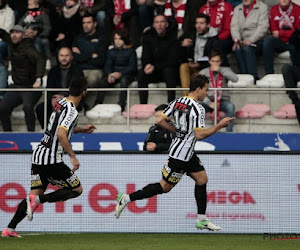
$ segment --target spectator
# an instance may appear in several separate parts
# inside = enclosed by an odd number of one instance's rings
[[[282,69],[282,72],[286,88],[297,88],[297,84],[300,80],[300,29],[297,29],[291,36],[289,40],[289,44],[294,45],[296,49],[295,58],[295,65],[293,65],[285,64]],[[291,91],[287,91],[287,93],[292,102],[295,106],[297,117],[299,123],[300,125],[300,101],[298,96],[296,92],[289,90]]]
[[[153,27],[142,34],[142,45],[143,49],[142,54],[142,68],[138,74],[138,84],[139,88],[147,88],[149,83],[164,81],[168,88],[175,88],[178,81],[178,56],[177,56],[179,47],[178,43],[176,30],[169,27],[166,17],[163,15],[158,15],[154,17]],[[148,91],[139,91],[140,99],[140,104],[146,104],[148,101]],[[168,91],[168,103],[175,99],[175,91]]]
[[[167,0],[165,7],[164,15],[167,17],[169,22],[171,26],[177,27],[178,31],[178,37],[181,37],[183,33],[188,33],[192,30],[194,26],[194,22],[200,8],[200,7],[204,5],[206,1],[204,0]]]
[[[50,20],[48,16],[40,7],[39,0],[28,0],[28,10],[26,14],[22,17],[18,24],[25,28],[24,38],[28,38],[32,40],[37,50],[44,55],[50,60],[51,58],[50,44],[48,38],[50,34],[51,28]]]
[[[18,23],[18,22],[22,16],[26,13],[28,2],[28,0],[8,0],[8,3],[10,7],[11,7],[14,12],[15,18],[15,22]]]
[[[42,78],[44,74],[46,60],[43,57],[34,47],[31,43],[23,39],[25,31],[21,25],[15,25],[11,30],[10,34],[0,28],[0,38],[7,43],[10,49],[11,62],[12,66],[12,77],[14,84],[9,87],[13,88],[40,88],[42,82]],[[23,103],[23,108],[25,115],[25,119],[28,131],[35,131],[35,121],[34,106],[38,101],[41,95],[41,92],[35,92],[25,91],[23,92],[6,92],[3,97],[2,101],[0,103],[0,118],[4,131],[12,131],[10,115],[14,108]]]
[[[83,17],[82,23],[83,27],[83,33],[77,36],[74,40],[72,49],[74,57],[74,61],[78,64],[83,71],[88,83],[88,88],[93,88],[98,87],[101,79],[103,75],[103,70],[106,57],[107,49],[107,42],[102,33],[97,30],[97,21],[94,15],[87,12]],[[95,102],[96,96],[96,92],[91,92],[87,94],[85,101],[86,101],[85,106],[86,111],[91,109]]]
[[[181,59],[182,63],[180,66],[180,77],[182,88],[189,88],[190,79],[192,75],[200,70],[209,66],[208,57],[212,49],[219,49],[221,46],[220,42],[218,39],[218,33],[216,29],[209,26],[210,20],[209,16],[205,14],[201,13],[196,17],[194,27],[195,27],[193,31],[185,34],[180,38],[181,42]],[[187,95],[190,91],[184,91],[184,94]]]
[[[245,74],[249,74],[253,75],[256,80],[258,79],[257,66],[257,54],[261,52],[263,44],[263,40],[267,33],[269,27],[268,16],[268,9],[266,5],[260,0],[243,0],[243,3],[235,7],[233,17],[231,23],[231,35],[234,41],[233,50],[235,54],[237,60],[240,73]]]
[[[300,6],[296,4],[291,2],[291,0],[279,0],[279,4],[276,5],[271,8],[270,13],[269,19],[270,23],[270,32],[272,36],[265,39],[263,45],[263,54],[265,73],[268,74],[274,74],[274,69],[273,65],[274,59],[274,52],[281,53],[285,51],[289,51],[291,59],[293,64],[295,64],[295,46],[288,43],[288,41],[293,32],[299,27]]]
[[[231,3],[231,4],[234,8],[238,5],[242,3],[242,0],[227,0],[227,2]]]
[[[81,2],[83,6],[84,11],[86,11],[96,16],[98,27],[101,32],[106,32],[105,29],[106,5],[107,0],[92,0],[94,1],[88,0],[81,0]]]
[[[7,32],[9,32],[12,27],[13,27],[15,20],[14,14],[12,10],[8,5],[6,0],[0,0],[0,28],[6,31]],[[7,84],[7,71],[5,66],[4,65],[4,58],[7,57],[8,53],[8,47],[6,43],[0,39],[0,88],[6,88]],[[3,92],[0,92],[0,98],[1,100],[3,96]]]
[[[221,51],[213,50],[209,56],[209,61],[210,67],[204,69],[200,71],[200,75],[205,75],[209,80],[209,88],[228,88],[227,83],[229,79],[233,82],[238,82],[238,76],[228,67],[223,67],[221,66],[223,58]],[[209,91],[207,96],[201,104],[205,108],[206,112],[212,112],[215,108],[215,104],[217,104],[217,120],[220,119],[219,115],[219,111],[222,111],[226,113],[226,117],[235,117],[235,105],[230,102],[230,97],[228,91],[222,90],[217,90],[217,100],[215,100],[215,91]],[[233,124],[233,120],[226,129],[227,132],[232,132],[234,123]]]
[[[84,77],[83,73],[79,66],[73,63],[73,59],[72,52],[69,47],[61,47],[58,52],[58,65],[51,68],[48,74],[47,81],[47,88],[69,88],[72,81],[76,79]],[[48,92],[47,99],[48,97],[47,104],[47,122],[51,114],[52,109],[55,105],[58,100],[68,95],[68,92],[58,91],[54,92],[50,91],[52,92]],[[36,112],[38,120],[43,130],[44,128],[44,103],[40,103],[36,108]]]
[[[173,138],[175,138],[175,135],[168,130],[158,125],[158,118],[161,116],[162,112],[169,106],[166,104],[162,104],[155,108],[155,119],[156,121],[154,125],[150,127],[149,131],[144,143],[143,148],[144,151],[155,152],[157,152],[168,151],[171,144]]]
[[[66,0],[64,7],[62,8],[62,12],[60,16],[58,18],[57,25],[55,30],[56,34],[56,41],[58,44],[58,48],[66,46],[67,47],[71,47],[73,43],[74,38],[79,34],[81,30],[82,20],[80,13],[80,7],[79,0]]]
[[[231,53],[232,51],[233,41],[231,37],[230,29],[230,25],[233,13],[233,6],[228,2],[224,0],[207,0],[206,4],[201,7],[200,12],[210,16],[210,26],[216,28],[218,32],[218,37],[220,41],[221,39],[222,51],[224,56],[223,65],[225,66],[229,66],[229,64],[227,58],[227,54]]]
[[[100,88],[109,88],[114,86],[115,84],[120,83],[120,88],[126,88],[134,81],[137,71],[137,59],[136,52],[133,46],[129,44],[128,35],[125,29],[114,30],[113,35],[114,47],[108,51],[107,58],[105,63],[104,72],[105,76],[101,80],[100,84]],[[121,106],[122,112],[125,110],[127,93],[126,91],[121,91],[119,98],[119,105]],[[104,100],[105,94],[107,92],[99,91],[97,97],[96,104],[102,104]]]
[[[113,30],[122,28],[126,28],[128,31],[130,42],[136,47],[140,46],[141,27],[140,26],[138,14],[138,8],[136,0],[108,0],[107,4],[106,13],[107,16],[106,21],[107,27],[108,37],[112,37]]]

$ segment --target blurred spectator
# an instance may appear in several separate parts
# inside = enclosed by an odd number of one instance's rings
[[[286,88],[297,88],[297,84],[300,80],[300,29],[297,29],[291,36],[289,40],[290,44],[295,46],[296,50],[295,57],[295,65],[293,65],[285,64],[282,68],[282,72]],[[287,93],[292,102],[295,106],[297,117],[299,123],[300,125],[300,101],[298,95],[295,91],[287,91]]]
[[[80,33],[82,25],[82,18],[80,14],[80,0],[66,0],[65,4],[62,9],[62,12],[58,18],[58,20],[55,29],[56,37],[56,41],[58,44],[58,48],[66,46],[71,47],[73,43],[74,38]]]
[[[263,40],[267,33],[269,26],[268,13],[268,9],[266,5],[260,0],[243,0],[243,3],[235,7],[233,17],[231,23],[231,34],[234,41],[233,50],[235,54],[237,60],[240,73],[245,74],[249,74],[253,75],[256,80],[258,79],[257,66],[257,54],[261,52],[263,44]]]
[[[103,74],[104,62],[105,64],[107,49],[107,42],[103,34],[97,30],[97,21],[94,15],[90,13],[86,13],[83,17],[82,22],[83,28],[83,32],[74,39],[73,45],[72,49],[74,57],[74,61],[78,64],[83,71],[88,83],[88,88],[93,88],[98,87]],[[85,106],[86,111],[91,109],[95,102],[96,96],[96,92],[89,92],[84,100],[86,101]]]
[[[122,28],[126,28],[128,31],[130,42],[137,48],[140,44],[141,28],[140,26],[138,12],[138,8],[136,0],[108,0],[106,10],[106,16],[107,14],[106,21],[107,27],[108,37],[112,37],[113,30]]]
[[[7,32],[9,32],[12,27],[14,26],[15,18],[14,14],[12,10],[8,5],[6,0],[0,0],[0,28],[6,31]],[[3,62],[5,57],[7,57],[8,53],[8,47],[6,43],[0,39],[0,88],[6,88],[7,84],[7,72],[6,67],[5,67]],[[0,91],[0,99],[2,99],[4,93]]]
[[[219,49],[221,46],[220,42],[218,38],[218,33],[216,29],[209,26],[210,20],[209,16],[205,14],[201,13],[196,17],[193,31],[185,34],[180,38],[181,42],[181,59],[182,63],[180,66],[180,76],[181,84],[182,88],[189,88],[190,81],[191,75],[192,75],[200,70],[209,66],[208,57],[212,49]],[[184,95],[187,95],[189,91],[184,91]]]
[[[227,83],[229,79],[233,82],[238,82],[238,77],[229,67],[225,67],[221,66],[223,58],[221,51],[213,50],[209,56],[209,61],[210,67],[204,69],[200,71],[200,75],[205,75],[209,80],[209,88],[228,88]],[[207,96],[201,104],[205,108],[206,112],[213,112],[215,108],[215,104],[217,101],[217,120],[220,119],[219,115],[219,111],[222,111],[226,113],[226,117],[235,117],[235,105],[230,102],[230,97],[228,91],[222,90],[217,90],[217,100],[215,100],[215,90],[209,91]],[[233,121],[231,121],[228,127],[225,128],[227,132],[233,132]]]
[[[168,151],[173,138],[175,138],[175,135],[168,130],[158,125],[157,124],[158,119],[161,115],[161,113],[169,106],[166,104],[162,104],[155,108],[155,117],[156,123],[152,126],[150,128],[147,136],[144,143],[143,148],[144,151],[157,152],[159,152]]]
[[[8,3],[10,7],[11,7],[14,12],[15,16],[15,22],[18,23],[18,22],[22,16],[26,13],[27,10],[28,0],[8,0]]]
[[[48,74],[47,81],[47,88],[69,88],[71,81],[85,76],[79,66],[73,63],[73,58],[72,51],[67,47],[61,47],[58,52],[58,65],[51,68]],[[68,92],[58,91],[47,92],[47,122],[51,114],[52,109],[55,105],[58,100],[68,95]],[[40,103],[36,108],[36,112],[38,120],[43,130],[44,127],[44,103]]]
[[[12,77],[14,84],[9,86],[12,88],[40,88],[42,84],[42,78],[44,75],[46,59],[38,52],[30,42],[23,39],[25,31],[21,25],[15,25],[11,30],[10,34],[0,28],[0,38],[7,43],[10,49],[10,55],[12,67]],[[2,101],[0,103],[0,117],[4,131],[12,131],[10,116],[14,108],[22,104],[25,115],[25,119],[28,131],[35,131],[35,121],[34,106],[38,101],[41,95],[41,92],[30,92],[26,91],[20,92],[6,92],[3,97]]]
[[[165,7],[164,15],[167,17],[170,24],[170,26],[174,26],[177,27],[178,31],[178,37],[182,36],[182,34],[187,33],[188,33],[192,30],[193,30],[195,19],[197,15],[200,8],[205,4],[206,0],[167,0]]]
[[[179,47],[176,29],[172,29],[167,26],[169,26],[166,17],[163,15],[156,15],[154,19],[153,27],[143,33],[142,38],[142,45],[143,49],[142,54],[142,68],[138,74],[138,84],[139,88],[147,88],[149,83],[161,82],[166,82],[167,88],[175,88],[178,81],[178,51]],[[148,91],[139,91],[140,101],[141,104],[147,104],[148,100]],[[175,99],[175,91],[168,91],[168,103]]]
[[[234,8],[238,5],[242,3],[242,0],[227,0],[227,2],[229,2]]]
[[[263,54],[265,73],[268,74],[274,74],[274,69],[273,65],[274,59],[274,52],[281,53],[285,51],[289,51],[291,59],[293,64],[295,64],[295,46],[288,43],[288,41],[293,32],[299,27],[300,6],[297,5],[291,2],[291,0],[279,0],[279,4],[276,5],[271,8],[269,17],[270,23],[270,31],[272,36],[265,39],[263,45]]]
[[[106,6],[106,2],[109,0],[81,0],[81,1],[84,11],[91,13],[96,16],[97,21],[99,30],[102,32],[105,32],[105,18],[106,14],[105,12]]]
[[[104,72],[105,76],[101,80],[99,88],[112,88],[115,84],[120,83],[120,88],[128,88],[129,84],[133,82],[135,78],[137,71],[137,59],[136,52],[133,46],[129,44],[128,35],[125,29],[114,30],[113,34],[114,48],[110,49],[107,54],[107,58],[105,63]],[[124,112],[126,104],[127,92],[121,90],[118,103],[121,107]],[[101,104],[103,103],[106,92],[100,90],[97,97],[96,104]]]
[[[50,34],[51,28],[50,20],[48,16],[40,7],[39,0],[28,0],[28,10],[26,14],[20,19],[19,24],[20,25],[25,28],[24,38],[28,38],[32,40],[37,50],[44,55],[49,59],[51,58],[50,44],[48,38]]]
[[[227,58],[227,54],[228,54],[232,52],[233,41],[231,37],[230,29],[230,25],[233,13],[233,6],[228,2],[224,0],[207,0],[207,3],[201,7],[200,12],[210,16],[210,26],[216,28],[218,32],[218,37],[220,41],[221,39],[222,51],[224,56],[223,65],[225,66],[229,66],[229,64]]]

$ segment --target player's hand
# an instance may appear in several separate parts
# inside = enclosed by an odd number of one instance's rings
[[[156,148],[156,143],[152,142],[148,142],[146,147],[147,151],[154,151]]]
[[[83,131],[81,132],[86,133],[92,133],[95,129],[96,131],[96,126],[95,128],[94,124],[89,124],[83,127]]]
[[[223,127],[227,127],[230,123],[231,121],[235,119],[235,117],[226,117],[222,119],[218,124],[223,128]]]
[[[73,174],[76,170],[78,170],[80,166],[80,164],[75,155],[70,158],[73,168],[72,169]]]

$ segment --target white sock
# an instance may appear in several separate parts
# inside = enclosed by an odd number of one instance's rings
[[[39,204],[37,205],[41,204],[40,200],[39,195],[36,195],[35,200],[36,204]]]
[[[126,203],[127,204],[131,202],[130,197],[129,195],[126,195],[124,199]]]
[[[200,221],[207,220],[207,218],[205,214],[198,214],[198,220]]]

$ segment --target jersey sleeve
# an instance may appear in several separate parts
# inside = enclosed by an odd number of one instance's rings
[[[169,119],[172,118],[172,112],[174,108],[174,106],[177,100],[176,99],[172,101],[168,106],[162,113],[162,114],[167,120],[171,120]]]
[[[68,132],[70,128],[70,127],[75,120],[76,120],[78,116],[78,112],[75,107],[68,107],[66,110],[66,114],[64,118],[64,120],[63,118],[59,126],[60,127],[66,129]]]
[[[194,130],[200,129],[204,129],[205,127],[205,110],[202,105],[198,104],[196,104],[194,112],[195,110],[194,125]]]

